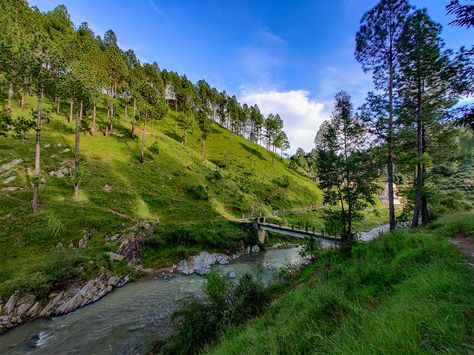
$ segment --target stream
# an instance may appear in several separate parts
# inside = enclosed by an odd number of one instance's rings
[[[205,279],[196,275],[179,275],[168,279],[158,278],[144,278],[116,289],[105,297],[94,303],[63,316],[35,320],[15,328],[0,336],[0,354],[142,354],[153,335],[168,335],[170,328],[170,316],[183,298],[193,295],[202,295],[201,288]],[[299,246],[285,249],[269,249],[263,252],[247,255],[226,265],[213,266],[224,276],[234,271],[238,277],[247,272],[261,277],[266,284],[273,278],[277,269],[286,265],[302,263]],[[360,240],[369,241],[388,230],[388,226],[384,225],[360,234]]]
[[[187,276],[179,275],[168,279],[145,278],[135,281],[115,290],[98,301],[64,316],[36,320],[15,328],[0,336],[0,354],[116,354],[142,353],[147,341],[154,334],[166,335],[169,330],[169,317],[176,308],[180,300],[188,296],[202,294],[201,288],[205,278],[194,275]],[[265,283],[272,279],[276,269],[288,263],[297,263],[302,260],[299,254],[300,248],[270,249],[264,252],[247,255],[227,265],[214,266],[222,274],[227,276],[230,271],[240,276],[247,272],[261,275]]]

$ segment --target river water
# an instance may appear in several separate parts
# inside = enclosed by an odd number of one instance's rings
[[[186,276],[180,275],[167,280],[150,278],[138,280],[113,291],[101,300],[69,314],[63,316],[37,320],[18,327],[0,336],[0,354],[89,354],[142,353],[146,346],[146,341],[154,334],[166,335],[169,330],[169,317],[176,308],[180,300],[188,296],[202,294],[201,287],[205,279],[195,275]],[[271,249],[264,252],[245,256],[227,265],[214,267],[224,275],[234,272],[239,276],[247,272],[260,275],[266,283],[274,276],[276,268],[284,266],[288,263],[300,263],[299,248]]]
[[[100,300],[81,309],[63,316],[36,320],[15,328],[0,336],[0,354],[136,354],[143,353],[147,342],[154,334],[167,335],[170,328],[169,321],[171,313],[178,307],[180,300],[188,296],[202,294],[201,288],[204,281],[202,277],[194,275],[181,275],[167,279],[146,278],[128,284],[121,288],[115,290]],[[227,265],[214,267],[225,276],[234,271],[239,277],[247,272],[259,275],[266,284],[274,277],[276,269],[291,264],[301,263],[302,259],[299,254],[300,248],[290,248],[286,249],[269,249],[264,252],[247,255]],[[369,241],[388,230],[388,224],[360,234],[360,240]]]

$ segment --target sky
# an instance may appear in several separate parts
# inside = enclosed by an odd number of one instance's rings
[[[345,90],[352,96],[355,108],[362,104],[367,92],[373,88],[370,74],[364,74],[354,56],[354,40],[362,15],[376,4],[378,0],[276,0],[268,1],[234,0],[71,0],[30,0],[30,5],[36,6],[42,11],[49,11],[59,4],[65,4],[75,25],[85,22],[101,37],[109,28],[115,32],[122,50],[132,48],[142,62],[157,62],[160,67],[186,75],[193,83],[203,78],[212,86],[236,96],[240,101],[258,105],[264,114],[277,113],[284,119],[284,129],[290,139],[291,153],[301,146],[306,152],[314,147],[313,140],[319,126],[331,113],[334,95],[341,90]],[[419,8],[426,8],[432,18],[443,26],[443,36],[447,47],[456,50],[462,46],[472,46],[474,37],[472,31],[448,25],[452,18],[445,15],[445,7],[449,0],[411,0],[411,4]]]

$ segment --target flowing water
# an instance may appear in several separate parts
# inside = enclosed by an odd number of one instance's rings
[[[36,320],[16,328],[0,336],[0,354],[94,354],[141,353],[152,334],[166,334],[169,330],[169,316],[178,305],[179,300],[191,295],[200,295],[204,278],[194,275],[187,276],[181,275],[166,280],[150,278],[138,280],[115,290],[97,302],[64,316]],[[273,277],[276,269],[288,263],[297,263],[301,261],[298,247],[288,249],[271,249],[264,252],[248,255],[227,265],[215,267],[225,276],[234,271],[238,276],[248,272],[260,275],[266,283]]]
[[[166,335],[170,331],[169,317],[179,304],[179,300],[192,295],[202,295],[201,289],[204,279],[195,275],[186,276],[180,275],[169,279],[159,279],[149,278],[136,281],[115,290],[97,302],[63,316],[37,320],[15,328],[0,336],[0,354],[135,354],[143,353],[147,341],[153,334]],[[234,271],[239,277],[247,272],[260,275],[265,283],[272,279],[276,269],[289,264],[299,264],[302,260],[299,254],[300,248],[291,248],[287,249],[270,249],[264,252],[248,255],[227,265],[214,267],[225,276]],[[371,240],[387,230],[389,226],[381,226],[360,234],[360,239],[366,241]]]

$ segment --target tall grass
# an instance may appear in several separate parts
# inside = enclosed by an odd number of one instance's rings
[[[470,353],[474,350],[468,340],[473,333],[474,311],[474,288],[470,271],[456,247],[446,237],[461,230],[472,234],[474,212],[440,219],[426,229],[414,232],[402,231],[383,236],[369,244],[356,246],[349,257],[325,264],[320,261],[310,267],[314,276],[309,278],[298,287],[292,288],[268,308],[265,313],[245,326],[235,327],[224,333],[216,346],[206,348],[205,353],[222,354],[333,354],[400,354],[432,352]]]

